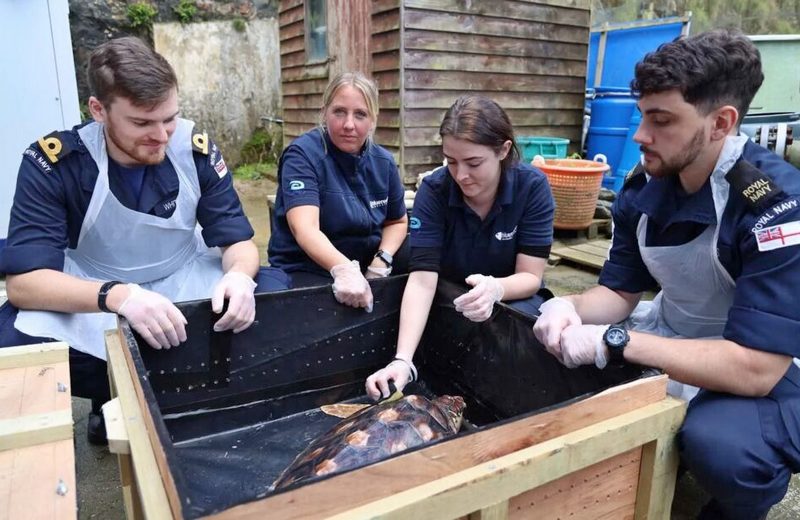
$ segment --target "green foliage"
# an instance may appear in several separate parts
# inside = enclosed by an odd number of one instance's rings
[[[668,0],[664,1],[620,0],[592,0],[592,24],[625,22],[640,19],[658,18],[683,15],[688,12],[692,12],[691,33],[694,34],[716,28],[737,28],[749,35],[766,34],[790,34],[800,32],[800,1],[796,0]]]
[[[235,31],[239,32],[243,32],[247,29],[247,25],[245,20],[242,18],[237,18],[233,20],[233,27]]]
[[[87,103],[82,103],[79,107],[80,112],[81,122],[85,122],[93,118],[92,117],[92,116]]]
[[[195,0],[180,0],[179,4],[173,8],[174,13],[178,19],[182,24],[186,24],[190,23],[193,19],[197,11],[197,8]]]
[[[146,2],[136,2],[127,6],[127,16],[131,27],[136,28],[150,28],[158,12],[154,6]]]
[[[240,163],[277,163],[283,147],[282,138],[282,133],[279,129],[273,133],[262,127],[256,129],[248,141],[243,146],[241,150]]]
[[[275,179],[277,175],[277,164],[269,162],[265,162],[263,163],[251,163],[243,164],[234,169],[233,174],[235,178],[245,180],[260,180],[266,178],[270,178]]]

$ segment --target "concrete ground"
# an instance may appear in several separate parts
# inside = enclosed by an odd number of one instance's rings
[[[75,456],[76,464],[79,519],[123,519],[124,513],[116,456],[109,453],[107,448],[91,446],[86,442],[86,421],[90,406],[88,399],[73,398],[73,415],[75,423]],[[256,241],[264,262],[268,233],[266,195],[274,190],[274,183],[265,180],[257,183],[236,183],[248,216],[256,231]],[[548,286],[557,294],[567,294],[580,291],[595,284],[597,280],[597,273],[567,265],[549,266],[546,275]],[[707,498],[689,474],[678,480],[671,520],[688,520],[693,518]],[[768,517],[771,520],[791,520],[800,518],[800,476],[795,475],[786,496],[782,502],[773,508]],[[0,301],[5,301],[5,282],[0,280]]]

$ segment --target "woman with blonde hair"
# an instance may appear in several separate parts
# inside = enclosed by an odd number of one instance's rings
[[[332,283],[336,299],[344,304],[372,310],[372,294],[366,278],[387,276],[393,271],[395,255],[403,243],[407,233],[407,219],[404,201],[404,192],[393,155],[372,141],[378,114],[378,90],[374,82],[357,72],[345,72],[333,78],[324,92],[320,126],[298,137],[284,151],[279,163],[277,195],[268,252],[271,266],[282,269],[291,279],[291,288]]]

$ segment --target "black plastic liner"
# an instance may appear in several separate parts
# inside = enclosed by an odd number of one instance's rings
[[[177,305],[189,320],[187,343],[169,350],[152,350],[123,322],[123,330],[162,446],[183,507],[184,518],[196,518],[268,495],[271,483],[306,445],[341,420],[320,412],[319,406],[339,402],[368,402],[364,392],[364,379],[394,357],[400,306],[406,276],[373,281],[374,312],[348,308],[336,302],[329,286],[256,295],[257,322],[242,334],[216,333],[211,329],[216,318],[208,299]],[[463,395],[467,402],[465,435],[475,428],[489,428],[512,419],[557,407],[650,373],[642,367],[566,369],[544,350],[531,332],[534,319],[504,305],[497,305],[491,319],[478,325],[457,314],[451,301],[467,289],[441,281],[416,358],[421,381],[408,386],[404,393]]]

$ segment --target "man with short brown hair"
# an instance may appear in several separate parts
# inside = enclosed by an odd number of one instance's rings
[[[69,343],[73,395],[91,398],[94,406],[89,425],[89,440],[97,444],[106,441],[99,407],[109,398],[103,331],[116,326],[115,314],[122,315],[150,346],[157,349],[174,347],[186,340],[185,318],[172,302],[212,297],[212,309],[221,314],[224,300],[228,300],[227,310],[216,323],[215,331],[248,329],[255,317],[254,278],[259,271],[259,253],[251,239],[254,233],[242,209],[220,150],[193,122],[180,118],[176,75],[167,61],[138,38],[128,37],[108,41],[92,53],[87,71],[92,93],[87,105],[94,121],[42,137],[24,152],[11,214],[7,245],[0,254],[0,271],[6,273],[9,302],[0,311],[0,347],[54,339]]]

